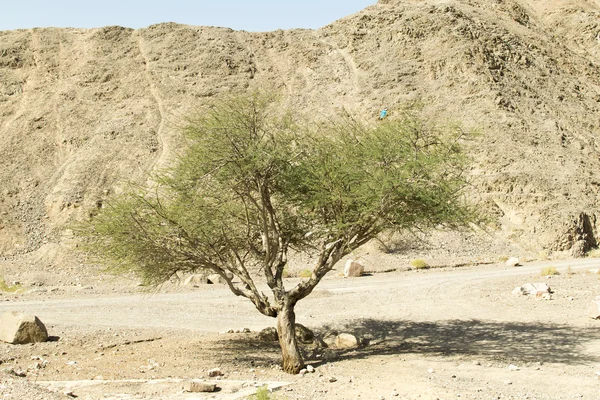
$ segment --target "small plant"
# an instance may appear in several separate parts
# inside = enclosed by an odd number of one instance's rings
[[[277,397],[271,393],[268,389],[268,386],[265,385],[257,389],[256,393],[252,396],[249,398],[252,400],[277,400]]]
[[[552,276],[559,275],[559,273],[556,268],[557,267],[550,266],[548,267],[544,267],[541,272],[541,275],[544,276]]]
[[[0,280],[0,292],[14,292],[18,291],[21,287],[19,284],[11,285],[10,285],[7,283],[5,281],[2,277]]]
[[[298,277],[305,278],[310,278],[312,275],[312,271],[309,269],[304,269],[298,273]]]
[[[414,259],[416,260],[412,260],[410,263],[411,266],[418,270],[421,269],[427,269],[430,267],[424,260],[420,259]]]
[[[504,262],[508,261],[509,257],[507,256],[501,256],[498,258],[499,262],[505,263]]]
[[[288,268],[286,267],[285,267],[282,272],[282,277],[285,278],[289,278],[291,275]]]

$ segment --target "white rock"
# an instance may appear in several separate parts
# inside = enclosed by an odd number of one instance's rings
[[[218,274],[210,274],[206,279],[206,283],[211,284],[225,284],[226,282],[224,278]]]
[[[307,365],[306,370],[308,371],[306,372],[313,373],[315,372],[315,368],[311,365]]]
[[[515,267],[519,265],[519,259],[515,257],[512,257],[508,259],[505,264],[508,267]]]
[[[364,266],[361,264],[351,259],[348,259],[344,267],[344,276],[347,277],[357,277],[361,276],[364,272]]]
[[[339,349],[346,349],[358,347],[359,343],[357,337],[351,334],[347,333],[342,333],[338,335],[337,335],[335,339],[335,347]]]
[[[23,344],[39,342],[44,342],[48,340],[48,334],[45,326],[36,316],[24,314],[14,311],[10,312],[10,311],[3,314],[0,318],[0,341],[2,341],[14,344]]]
[[[513,364],[510,364],[508,368],[511,371],[517,371],[521,369],[517,366]]]
[[[193,274],[186,278],[183,284],[185,286],[192,286],[197,287],[202,284],[206,284],[206,278],[204,275],[198,274]]]
[[[551,290],[546,283],[528,283],[514,289],[512,293],[518,296],[532,296],[536,297],[543,298],[545,294],[550,294]]]

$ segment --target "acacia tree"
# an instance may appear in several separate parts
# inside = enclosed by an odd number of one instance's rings
[[[438,130],[409,113],[398,119],[387,119],[372,126],[349,119],[312,130],[306,120],[298,122],[290,112],[283,112],[275,96],[255,93],[215,102],[187,120],[184,132],[190,144],[172,167],[154,176],[152,185],[114,197],[80,232],[88,243],[86,248],[118,268],[137,271],[149,283],[161,284],[180,272],[207,270],[220,275],[234,294],[249,299],[261,313],[277,319],[277,330],[283,358],[283,369],[289,373],[297,373],[305,366],[295,336],[295,304],[309,294],[338,261],[385,230],[403,230],[423,227],[464,226],[474,219],[474,213],[461,199],[467,159],[460,146],[462,134],[459,129]],[[283,275],[291,249],[293,254],[310,253],[314,260],[311,276],[292,287],[286,287]],[[272,292],[272,299],[258,288],[265,283]]]

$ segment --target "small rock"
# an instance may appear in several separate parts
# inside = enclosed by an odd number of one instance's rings
[[[329,378],[329,382],[332,383],[336,382],[338,380],[334,377],[330,377],[332,378]]]
[[[201,380],[192,380],[184,383],[184,391],[189,392],[195,393],[206,392],[214,392],[216,389],[216,385],[211,383],[202,382]]]
[[[508,380],[506,380],[505,379],[504,384],[508,385],[512,385],[512,381]]]
[[[344,270],[344,277],[357,277],[361,276],[364,272],[364,266],[361,264],[351,259],[350,259],[345,263]]]
[[[520,370],[520,367],[516,366],[517,365],[510,364],[508,367],[509,370],[512,371],[516,371]]]
[[[227,282],[226,281],[221,275],[217,274],[211,274],[206,278],[206,282],[209,284],[224,284]]]
[[[335,339],[335,347],[339,349],[346,349],[358,347],[359,343],[358,338],[355,336],[351,334],[347,333],[340,333]]]
[[[431,374],[435,372],[436,371],[432,368],[428,369],[427,372]]]
[[[392,390],[391,397],[398,397],[399,395],[399,394],[395,389],[393,392]]]
[[[311,365],[307,365],[306,370],[308,371],[306,372],[313,373],[315,372],[315,368]]]
[[[211,377],[217,377],[222,376],[224,375],[219,368],[215,368],[208,371],[208,376]]]
[[[258,336],[259,340],[269,342],[274,342],[278,341],[278,334],[276,328],[272,327],[267,327],[259,332]]]
[[[17,312],[15,311],[9,311],[0,316],[0,341],[2,341],[13,344],[23,344],[40,342],[44,342],[48,340],[48,334],[46,328],[42,322],[35,316]]]
[[[544,298],[544,294],[551,294],[551,290],[546,283],[528,283],[518,287],[513,290],[512,293],[517,296],[532,296],[540,298]]]
[[[307,369],[301,369],[299,372],[299,374],[303,376],[304,375],[308,372]]]
[[[515,257],[512,257],[508,259],[505,264],[508,267],[515,267],[520,265],[519,263],[519,259]]]
[[[297,339],[300,343],[307,344],[313,343],[315,339],[315,336],[313,332],[302,324],[296,323],[295,326],[295,335]]]

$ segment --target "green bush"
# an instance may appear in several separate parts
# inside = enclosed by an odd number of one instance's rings
[[[415,259],[410,262],[410,265],[416,269],[427,269],[430,267],[424,260],[420,259]]]
[[[298,273],[298,277],[305,278],[310,278],[312,275],[312,271],[309,269],[304,269]]]
[[[5,281],[2,277],[0,280],[0,291],[3,292],[14,292],[18,291],[21,287],[21,286],[17,284],[15,285],[10,285],[7,283]]]
[[[544,276],[550,276],[559,275],[559,273],[556,268],[557,267],[551,266],[547,267],[544,267],[541,272],[541,275]]]
[[[249,398],[252,400],[277,400],[277,396],[273,395],[268,389],[268,386],[265,385],[257,389],[256,394]]]

